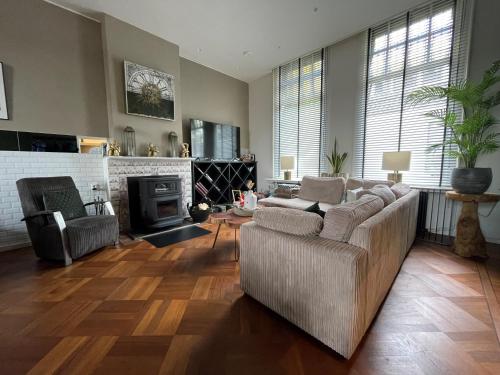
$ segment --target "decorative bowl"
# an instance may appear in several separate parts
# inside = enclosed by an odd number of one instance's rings
[[[234,207],[232,212],[236,215],[239,216],[245,217],[249,217],[253,216],[253,215],[256,210],[252,210],[241,207]]]

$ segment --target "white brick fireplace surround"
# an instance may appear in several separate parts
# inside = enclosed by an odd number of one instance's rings
[[[182,188],[182,205],[184,216],[189,216],[187,209],[187,204],[191,202],[192,193],[191,170],[191,159],[181,158],[159,157],[150,158],[142,157],[107,157],[107,161],[105,174],[109,176],[109,186],[110,200],[120,220],[120,230],[128,229],[128,200],[127,177],[132,176],[167,175],[178,175],[181,180]]]
[[[183,186],[183,209],[186,210],[186,204],[191,201],[191,160],[178,158],[111,157],[105,158],[99,155],[83,154],[0,151],[0,251],[28,246],[30,243],[24,222],[20,221],[23,216],[15,182],[22,178],[31,177],[72,176],[84,202],[90,202],[97,196],[101,196],[105,199],[110,199],[115,207],[116,213],[120,215],[120,224],[122,229],[128,226],[126,176],[162,174],[178,174],[182,180]],[[100,185],[105,191],[94,191],[90,188],[94,185]]]

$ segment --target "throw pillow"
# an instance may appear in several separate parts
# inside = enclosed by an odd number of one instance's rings
[[[406,195],[411,191],[411,187],[409,185],[402,183],[397,183],[390,188],[391,190],[395,195],[397,199],[398,199]]]
[[[325,214],[325,211],[323,211],[320,209],[319,202],[315,202],[314,204],[304,209],[304,211],[309,212],[315,213],[324,218]]]
[[[361,191],[363,191],[363,188],[356,188],[358,189],[348,190],[346,192],[346,202],[351,202],[356,200],[360,197],[358,196]]]
[[[43,192],[43,201],[46,210],[55,211],[60,211],[65,221],[66,220],[70,220],[81,217],[87,216],[87,214],[80,196],[77,189],[66,189],[59,191],[47,191]]]
[[[300,188],[296,185],[283,184],[279,184],[275,191],[273,192],[273,196],[281,198],[289,198],[287,199],[295,198],[298,194],[300,190]]]
[[[363,195],[369,194],[374,195],[379,197],[383,200],[384,204],[384,207],[387,206],[392,203],[396,200],[396,197],[392,191],[387,187],[374,187],[374,188],[362,190],[358,195],[358,197],[365,196]]]
[[[348,242],[352,233],[357,226],[383,209],[384,205],[383,200],[377,196],[369,195],[365,195],[353,202],[338,205],[328,210],[325,215],[323,230],[321,232],[319,236],[337,241]]]
[[[304,200],[315,201],[332,204],[339,204],[343,198],[345,187],[345,180],[341,177],[336,178],[304,176],[301,183],[301,187],[298,197]]]
[[[290,234],[306,236],[311,235],[317,235],[322,230],[323,220],[319,215],[313,213],[295,209],[275,207],[269,207],[258,210],[254,213],[253,219],[256,224],[260,226],[268,229]]]

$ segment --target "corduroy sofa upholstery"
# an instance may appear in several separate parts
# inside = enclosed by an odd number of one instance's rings
[[[350,358],[370,325],[397,274],[402,263],[415,238],[419,192],[414,190],[386,207],[357,226],[346,243],[314,235],[300,236],[269,229],[252,222],[241,226],[241,254],[240,259],[241,287],[246,293],[310,334],[346,358]]]

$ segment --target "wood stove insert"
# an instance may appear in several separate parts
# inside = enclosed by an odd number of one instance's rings
[[[183,222],[182,207],[182,192],[181,179],[176,175],[164,175],[162,176],[145,176],[127,177],[129,206],[129,214],[130,226],[132,231],[153,231],[167,227],[181,224]]]

